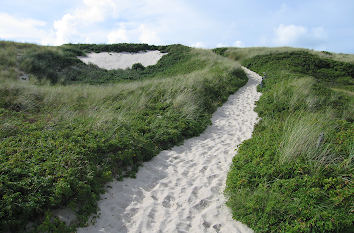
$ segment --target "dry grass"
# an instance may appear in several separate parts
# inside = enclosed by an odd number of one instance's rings
[[[167,103],[171,103],[182,112],[184,117],[192,119],[198,115],[200,110],[198,101],[200,101],[195,95],[195,91],[200,83],[207,80],[212,81],[219,71],[221,76],[235,68],[241,67],[238,63],[226,58],[217,55],[207,50],[199,49],[192,50],[193,59],[205,61],[207,65],[202,69],[183,75],[178,75],[166,78],[152,78],[136,81],[122,82],[104,85],[95,86],[87,84],[75,84],[66,86],[45,84],[37,85],[35,78],[30,82],[25,82],[17,80],[17,78],[9,79],[9,76],[16,76],[16,73],[6,74],[2,74],[7,77],[0,78],[1,90],[6,90],[12,93],[21,93],[13,95],[13,103],[21,103],[23,111],[35,111],[38,104],[58,121],[74,119],[78,117],[91,118],[96,126],[104,126],[103,122],[111,122],[121,122],[130,115],[143,110],[151,103],[151,98],[159,98],[161,102]]]
[[[308,160],[314,162],[315,166],[323,167],[328,164],[335,163],[336,161],[341,159],[330,150],[331,144],[329,143],[325,143],[326,138],[333,127],[333,125],[327,124],[330,113],[324,115],[322,114],[305,114],[296,116],[292,116],[288,118],[284,126],[284,134],[283,139],[280,145],[280,157],[279,159],[281,163],[288,163],[296,160],[299,156],[303,156],[305,155]]]

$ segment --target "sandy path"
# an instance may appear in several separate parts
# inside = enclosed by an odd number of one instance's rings
[[[127,178],[120,182],[114,181],[107,185],[111,187],[99,202],[100,214],[95,224],[78,230],[78,232],[159,232],[163,233],[170,232],[253,232],[248,227],[239,222],[232,220],[230,211],[225,205],[225,198],[223,194],[227,173],[232,162],[232,158],[235,154],[235,148],[244,140],[250,138],[258,116],[253,110],[255,106],[255,101],[259,99],[260,95],[256,90],[256,86],[260,83],[261,77],[249,70],[245,69],[249,78],[249,82],[235,94],[230,96],[227,102],[215,112],[212,118],[212,124],[200,136],[186,140],[184,144],[162,152],[139,169],[136,179]]]

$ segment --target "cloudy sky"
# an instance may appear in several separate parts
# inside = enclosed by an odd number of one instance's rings
[[[247,47],[254,46],[286,46],[301,47],[338,52],[354,53],[354,0],[223,0],[62,0],[58,1],[40,0],[0,0],[0,40],[12,40],[22,42],[29,42],[41,44],[58,45],[65,43],[118,43],[123,42],[159,44],[166,44],[179,43],[191,46],[210,48],[225,46]]]

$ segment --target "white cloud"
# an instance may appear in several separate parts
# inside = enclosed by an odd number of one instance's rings
[[[144,24],[140,24],[128,23],[130,24],[125,23],[121,23],[115,27],[117,28],[113,30],[108,33],[107,37],[108,43],[116,43],[129,42],[140,43],[157,44],[161,43],[161,41],[158,36],[156,31]]]
[[[120,43],[127,42],[129,41],[127,33],[127,30],[123,28],[119,28],[117,29],[112,31],[107,35],[108,43]]]
[[[225,47],[244,47],[244,43],[242,41],[238,40],[236,41],[230,45],[231,44],[218,43],[216,46],[216,48]]]
[[[39,37],[47,35],[44,28],[46,25],[46,23],[42,21],[29,18],[17,18],[13,16],[6,13],[0,13],[0,39],[12,39],[16,38],[18,40],[22,41],[35,40]]]
[[[84,20],[90,23],[91,22],[95,23],[96,22],[100,22],[104,20],[109,16],[114,17],[118,12],[118,7],[116,2],[112,0],[83,0],[84,7],[82,8],[77,9],[74,13],[75,17],[77,17],[82,20]]]
[[[53,29],[52,33],[43,40],[43,43],[53,44],[58,45],[69,42],[72,42],[72,40],[83,41],[88,39],[90,43],[96,40],[94,39],[98,37],[100,38],[101,36],[97,34],[91,39],[86,35],[95,30],[96,24],[105,21],[106,18],[116,17],[117,13],[117,4],[112,0],[82,0],[83,5],[72,12],[64,15],[60,20],[56,20],[53,25]]]
[[[275,30],[275,43],[279,44],[280,45],[285,45],[292,44],[297,41],[307,33],[307,29],[306,28],[302,26],[290,25],[286,25],[280,24]]]
[[[235,47],[244,47],[244,43],[242,41],[238,40],[234,42],[233,45]]]
[[[104,42],[112,43],[129,42],[136,42],[154,44],[162,43],[158,34],[166,28],[168,28],[166,15],[169,7],[175,11],[180,9],[176,4],[172,5],[176,2],[172,1],[167,4],[161,0],[123,1],[125,0],[83,0],[81,6],[71,12],[66,14],[60,19],[54,22],[52,32],[45,39],[42,43],[59,45],[64,43],[73,42],[79,42],[86,41],[87,43]],[[105,27],[105,23],[112,23],[116,22],[115,26],[110,28]]]
[[[180,43],[190,43],[187,41],[182,41],[181,38],[185,38],[186,34],[191,37],[195,37],[196,33],[199,37],[199,32],[203,27],[208,29],[208,20],[201,20],[196,11],[192,9],[185,2],[178,0],[171,0],[167,1],[161,0],[148,0],[132,1],[116,0],[119,9],[118,11],[122,19],[125,19],[124,23],[126,26],[125,28],[130,42],[137,42],[153,44]],[[121,24],[112,30],[117,30],[122,28]]]
[[[156,31],[143,24],[141,24],[138,30],[139,30],[140,37],[139,35],[139,41],[143,43],[154,44],[159,44],[160,42],[160,40],[158,36]]]
[[[206,47],[205,43],[201,42],[195,42],[197,43],[193,43],[191,46],[191,47],[198,48],[206,48]]]
[[[216,48],[228,47],[229,46],[223,43],[218,43],[216,46]]]
[[[190,42],[185,40],[187,33],[191,41],[198,41],[198,39],[201,35],[201,30],[209,30],[213,25],[208,18],[206,18],[198,14],[198,10],[192,9],[188,3],[178,0],[171,0],[167,1],[163,0],[142,0],[136,1],[116,0],[112,0],[116,6],[116,18],[112,19],[108,17],[107,21],[113,22],[114,26],[104,32],[105,34],[106,41],[124,41],[155,44],[180,43],[188,44]],[[119,31],[119,37],[117,34]]]
[[[319,47],[326,40],[327,36],[326,32],[325,32],[324,28],[320,27],[311,28],[309,29],[303,26],[295,25],[286,25],[280,24],[274,31],[274,35],[273,44],[280,46],[294,46],[315,47]]]
[[[75,8],[68,11],[56,20],[50,22],[44,27],[45,23],[41,21],[31,20],[26,21],[10,16],[5,17],[1,14],[0,31],[0,37],[6,39],[14,39],[23,38],[23,41],[34,41],[42,44],[59,45],[66,43],[114,43],[127,42],[157,44],[180,43],[188,44],[192,41],[199,41],[203,34],[210,31],[210,27],[214,27],[212,20],[205,16],[199,14],[198,8],[192,8],[191,4],[178,0],[141,0],[137,1],[115,0],[80,0],[80,4]],[[9,17],[15,22],[8,26],[6,25]],[[197,43],[196,46],[201,47],[206,47],[203,43]]]

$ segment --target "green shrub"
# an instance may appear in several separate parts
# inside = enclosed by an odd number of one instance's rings
[[[212,50],[214,52],[219,55],[224,56],[226,51],[227,51],[227,48],[216,48]]]
[[[64,69],[70,66],[76,65],[81,62],[77,58],[73,57],[69,57],[59,53],[60,52],[49,50],[50,49],[42,51],[33,50],[24,55],[21,62],[21,68],[26,72],[36,75],[40,79],[48,79],[52,83],[57,83],[60,76],[60,72]]]
[[[225,191],[228,196],[228,204],[231,208],[235,219],[244,223],[257,232],[351,232],[353,215],[351,210],[353,201],[352,176],[353,167],[352,158],[354,136],[350,133],[354,127],[352,115],[345,112],[352,112],[353,106],[353,96],[335,92],[330,88],[337,85],[345,77],[352,77],[353,65],[330,60],[322,59],[311,54],[302,52],[292,52],[258,56],[245,60],[245,65],[256,72],[261,73],[266,72],[268,77],[265,81],[265,87],[258,90],[264,92],[257,104],[256,110],[262,119],[255,128],[252,138],[246,141],[239,147],[238,154],[233,158],[233,162],[227,178],[227,186]]]
[[[132,65],[132,69],[135,70],[143,70],[146,68],[140,63],[136,63]]]
[[[278,53],[266,55],[259,55],[245,61],[245,65],[251,67],[254,63],[258,66],[264,64],[262,65],[268,66],[277,64],[285,67],[289,70],[295,72],[312,75],[314,77],[322,81],[328,81],[335,82],[339,78],[346,76],[350,76],[353,80],[354,76],[354,64],[336,61],[329,59],[323,59],[317,56],[304,51],[297,51],[295,52],[290,52]]]

